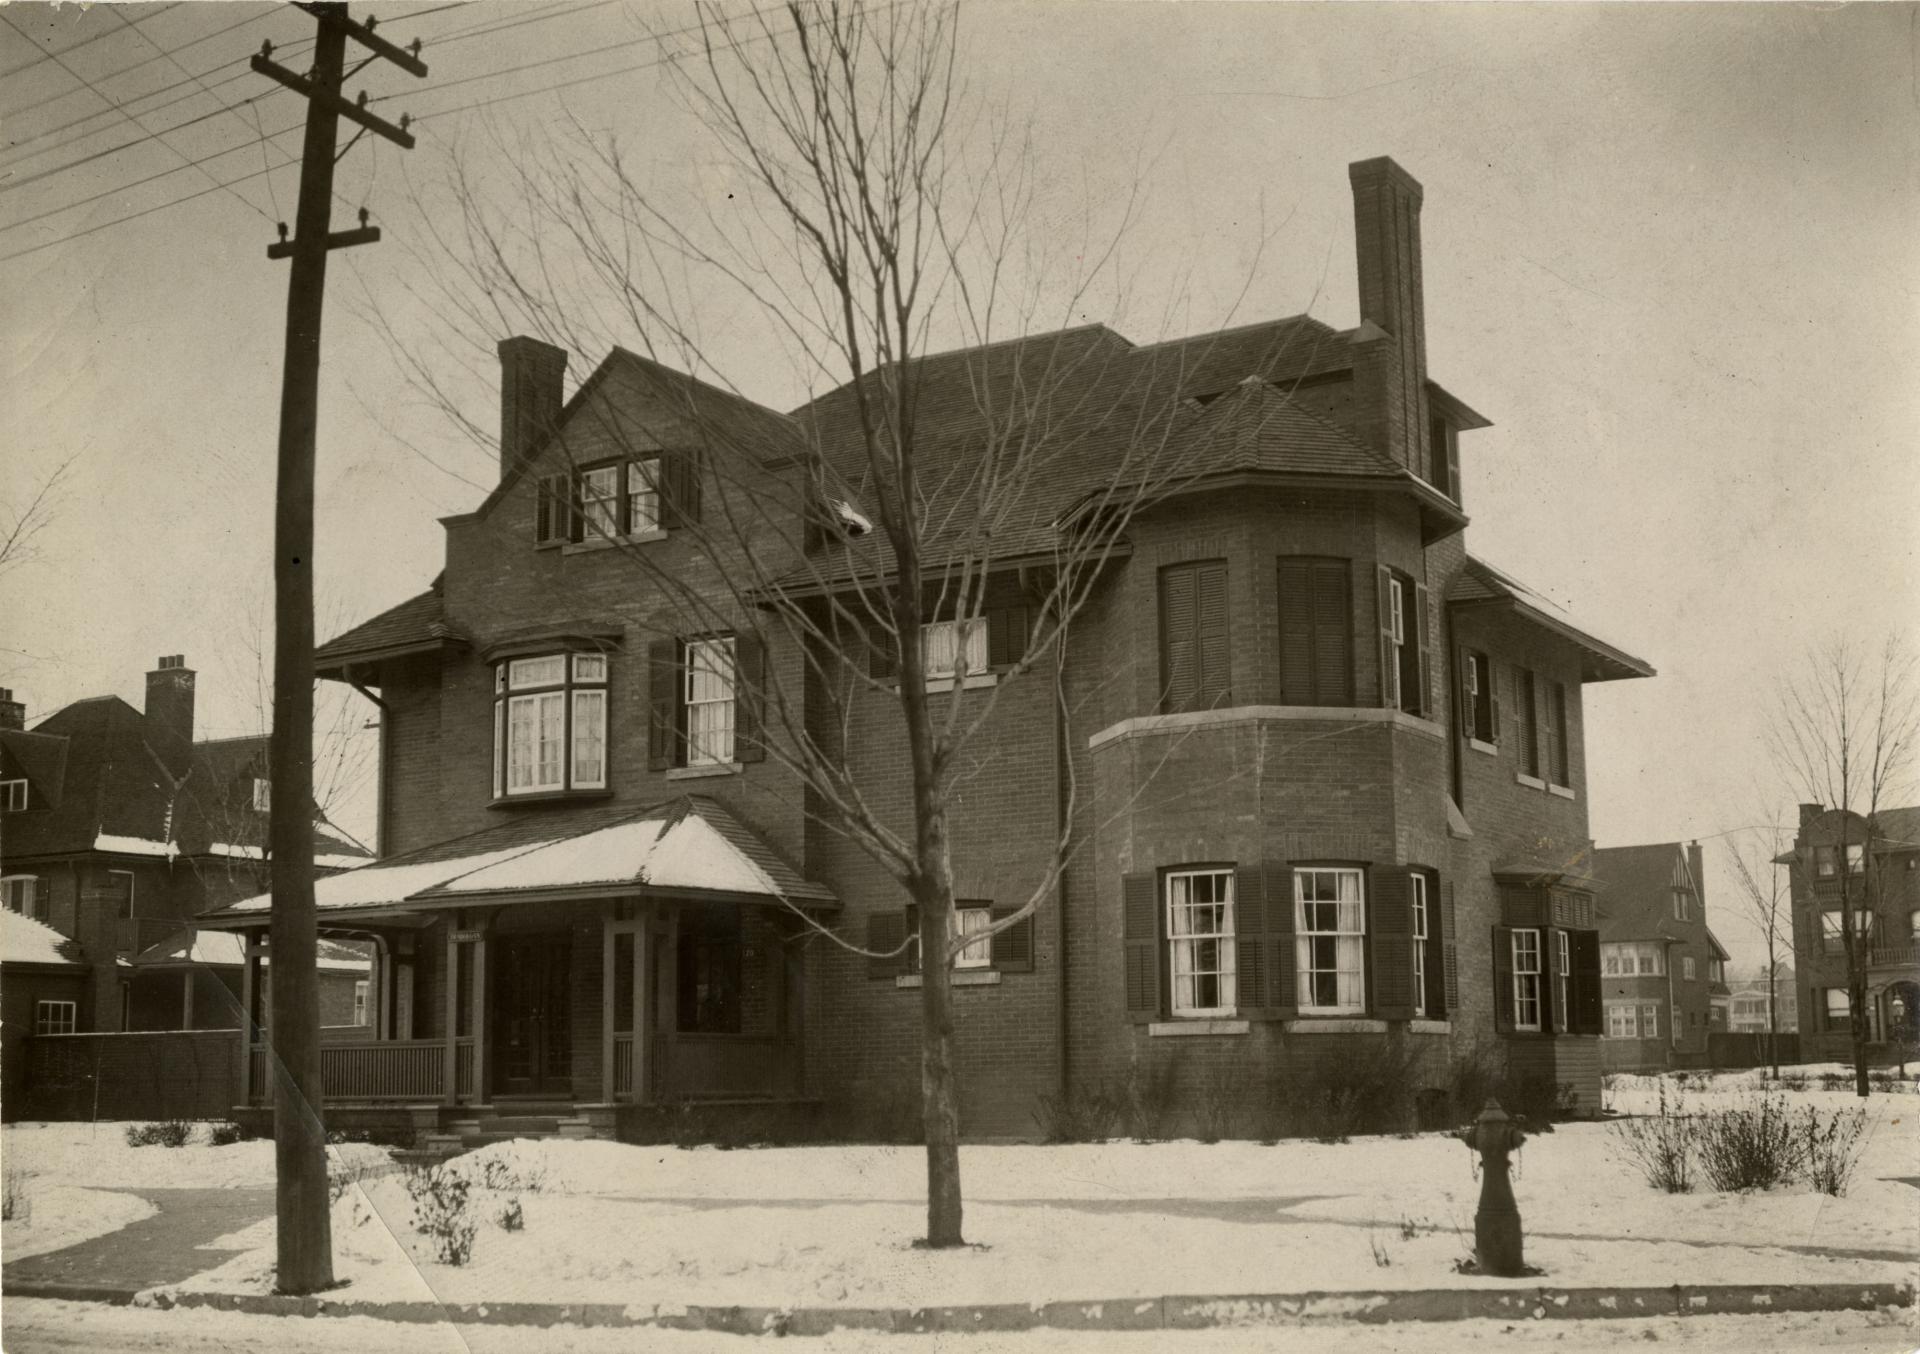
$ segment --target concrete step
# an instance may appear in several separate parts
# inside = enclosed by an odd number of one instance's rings
[[[508,1133],[520,1136],[550,1136],[559,1132],[561,1121],[553,1116],[499,1116],[473,1124],[471,1131],[494,1133]]]

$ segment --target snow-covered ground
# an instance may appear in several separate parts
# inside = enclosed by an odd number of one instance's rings
[[[154,1214],[154,1206],[132,1194],[28,1181],[24,1193],[25,1204],[16,1203],[15,1216],[0,1224],[0,1261],[11,1261],[56,1250],[104,1235]]]
[[[1134,1332],[1037,1330],[1015,1334],[913,1336],[844,1331],[823,1339],[784,1339],[777,1348],[808,1354],[1156,1354],[1173,1349],[1184,1354],[1376,1354],[1453,1354],[1462,1349],[1551,1350],[1556,1354],[1615,1354],[1625,1347],[1732,1354],[1908,1354],[1917,1339],[1910,1312],[1846,1312],[1625,1320],[1506,1322],[1482,1320],[1414,1325],[1293,1327]],[[190,1310],[168,1312],[41,1300],[8,1300],[4,1310],[4,1342],[9,1354],[52,1354],[63,1351],[189,1354],[268,1349],[285,1354],[630,1354],[739,1354],[758,1345],[748,1338],[715,1333],[656,1330],[401,1325],[363,1317],[303,1319]]]
[[[274,1145],[269,1138],[213,1147],[207,1143],[208,1125],[195,1124],[191,1141],[180,1149],[151,1145],[134,1148],[126,1144],[124,1122],[34,1123],[8,1125],[0,1134],[0,1160],[28,1171],[37,1181],[105,1189],[138,1189],[271,1187],[274,1183]],[[339,1162],[385,1165],[389,1159],[386,1150],[361,1143],[329,1147],[329,1157]]]
[[[1365,1138],[1346,1145],[1195,1143],[967,1147],[961,1154],[970,1249],[932,1253],[913,1246],[923,1229],[924,1158],[916,1148],[864,1147],[689,1151],[570,1141],[504,1143],[460,1159],[457,1168],[475,1182],[472,1210],[480,1225],[469,1265],[441,1265],[412,1225],[413,1208],[400,1177],[370,1180],[335,1210],[337,1267],[353,1300],[576,1301],[774,1305],[918,1305],[1116,1298],[1173,1294],[1473,1286],[1909,1281],[1920,1258],[1920,1191],[1886,1177],[1920,1174],[1920,1119],[1905,1096],[1872,1099],[1863,1164],[1847,1197],[1830,1199],[1798,1184],[1756,1195],[1658,1194],[1620,1157],[1606,1124],[1567,1125],[1529,1141],[1513,1178],[1539,1280],[1499,1280],[1455,1271],[1470,1249],[1478,1184],[1468,1149],[1447,1136]],[[273,1232],[269,1222],[222,1242],[246,1251],[187,1287],[259,1292],[271,1286]],[[542,1180],[538,1191],[519,1190],[526,1228],[507,1233],[492,1218],[506,1196],[480,1185],[489,1162]],[[1846,1095],[1806,1091],[1798,1101],[1857,1105]]]

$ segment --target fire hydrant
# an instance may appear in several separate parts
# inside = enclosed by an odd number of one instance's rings
[[[1509,1154],[1524,1143],[1524,1133],[1496,1101],[1489,1099],[1475,1122],[1457,1129],[1456,1136],[1481,1155],[1482,1187],[1475,1218],[1476,1260],[1481,1273],[1515,1278],[1524,1274],[1521,1219],[1509,1178]]]

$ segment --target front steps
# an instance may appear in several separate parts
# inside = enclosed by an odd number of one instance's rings
[[[472,1117],[451,1120],[440,1130],[421,1134],[415,1148],[394,1152],[394,1159],[404,1165],[433,1165],[487,1145],[519,1139],[588,1139],[599,1136],[593,1123],[569,1104],[485,1107]]]

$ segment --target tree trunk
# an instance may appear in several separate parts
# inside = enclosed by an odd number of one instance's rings
[[[919,902],[920,943],[922,959],[922,1046],[921,1093],[927,1167],[928,1201],[926,1245],[932,1249],[964,1246],[962,1229],[963,1209],[958,1150],[959,1124],[957,1081],[955,1076],[951,973],[946,954],[952,905],[951,877],[941,850],[939,879],[924,890]],[[944,816],[939,831],[944,848]]]

